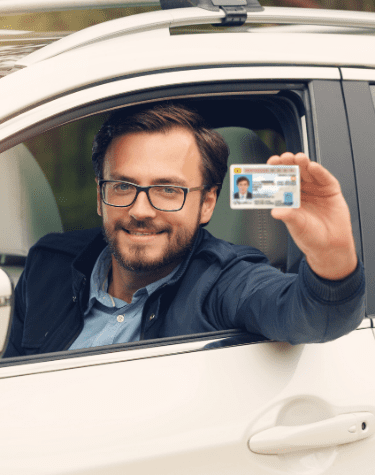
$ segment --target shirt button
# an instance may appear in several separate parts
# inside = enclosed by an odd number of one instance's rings
[[[155,314],[151,314],[149,318],[150,322],[151,321],[155,318]]]
[[[123,315],[119,315],[118,317],[117,315],[117,321],[120,323],[124,321],[124,316]]]

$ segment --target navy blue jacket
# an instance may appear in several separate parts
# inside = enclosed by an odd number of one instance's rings
[[[251,247],[234,245],[215,238],[204,229],[200,229],[192,250],[172,280],[153,293],[146,302],[142,316],[141,339],[150,339],[238,328],[273,339],[293,343],[323,342],[337,338],[355,329],[360,323],[364,315],[364,276],[361,263],[352,275],[341,281],[327,281],[315,275],[303,259],[298,274],[284,274],[269,265],[267,258],[259,251]],[[9,344],[6,351],[5,357],[53,352],[67,349],[78,336],[83,326],[83,317],[89,294],[90,276],[97,257],[105,246],[100,227],[89,230],[47,235],[31,248],[24,271],[15,290],[15,311]]]

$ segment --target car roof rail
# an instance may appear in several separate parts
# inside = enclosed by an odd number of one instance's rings
[[[221,25],[227,15],[221,7],[214,11],[196,7],[178,8],[137,14],[101,23],[76,32],[40,49],[21,59],[14,66],[14,70],[20,69],[77,48],[88,46],[99,42],[127,35],[138,33],[154,32],[171,28],[197,25],[212,24]],[[275,7],[264,7],[261,11],[246,11],[246,24],[290,24],[375,29],[375,13],[365,12]],[[2,2],[0,1],[0,15]]]
[[[258,0],[160,0],[160,5],[163,10],[181,8],[197,7],[211,11],[218,11],[222,10],[225,14],[225,16],[221,21],[221,26],[241,26],[247,21],[247,12],[262,11],[263,7],[259,4]]]

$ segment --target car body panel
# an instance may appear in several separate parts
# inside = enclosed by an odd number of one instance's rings
[[[3,421],[0,441],[1,467],[8,475],[73,473],[92,474],[142,473],[187,474],[193,471],[206,474],[229,473],[244,474],[255,470],[257,474],[303,472],[314,467],[316,473],[348,475],[353,473],[359,460],[351,453],[372,455],[360,472],[369,475],[375,462],[374,437],[351,444],[281,455],[259,455],[250,451],[247,444],[253,434],[279,424],[306,424],[343,414],[364,411],[374,412],[375,379],[366,377],[366,367],[358,368],[355,357],[359,351],[368,362],[375,356],[372,330],[358,330],[336,341],[322,345],[291,345],[283,343],[261,343],[222,349],[216,349],[107,364],[98,360],[94,366],[85,364],[86,356],[80,368],[65,369],[62,361],[51,363],[49,372],[1,379],[1,403],[7,413],[7,423]],[[22,365],[17,369],[22,375]]]
[[[371,69],[353,68],[342,67],[341,70],[342,74],[342,78],[345,80],[360,81],[375,81],[375,71]]]

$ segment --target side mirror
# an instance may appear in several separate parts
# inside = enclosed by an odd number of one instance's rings
[[[10,277],[8,275],[4,270],[0,268],[0,356],[1,358],[6,348],[10,332],[13,314],[13,284]]]

